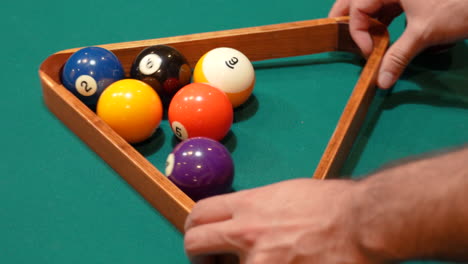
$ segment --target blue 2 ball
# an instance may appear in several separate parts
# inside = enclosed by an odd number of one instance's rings
[[[107,86],[116,81],[124,78],[125,74],[121,63],[117,57],[110,51],[106,49],[98,47],[87,47],[76,52],[68,59],[63,68],[62,73],[62,82],[64,86],[89,107],[94,109],[100,96]]]

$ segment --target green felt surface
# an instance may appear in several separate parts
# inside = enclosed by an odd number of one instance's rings
[[[1,124],[0,197],[0,263],[188,263],[184,253],[182,236],[96,155],[48,111],[42,100],[41,89],[37,71],[41,62],[52,53],[69,48],[138,40],[326,17],[333,0],[317,1],[293,0],[287,2],[272,0],[204,1],[79,1],[59,1],[45,0],[27,3],[11,1],[2,4],[1,78],[3,91],[0,101]],[[351,55],[334,53],[284,60],[255,63],[257,82],[253,97],[246,106],[236,112],[236,122],[229,137],[223,142],[231,149],[236,165],[235,189],[251,188],[290,178],[311,176],[362,67],[362,60]],[[408,156],[467,143],[468,103],[468,44],[462,41],[447,55],[414,61],[391,94],[380,95],[375,99],[367,121],[343,172],[354,177],[365,175],[386,163]],[[165,121],[157,140],[138,146],[139,150],[159,168],[163,168],[165,159],[175,141]],[[399,18],[390,28],[393,40],[403,29],[403,19]]]

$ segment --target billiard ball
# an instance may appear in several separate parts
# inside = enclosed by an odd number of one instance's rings
[[[104,91],[98,101],[97,108],[97,115],[124,139],[130,143],[136,143],[141,142],[149,138],[159,126],[162,119],[162,114],[163,110],[161,101],[158,95],[152,87],[141,81],[133,79],[123,79],[112,84]]]
[[[233,110],[230,101],[224,92],[208,84],[200,83],[191,83],[178,91],[171,100],[168,111],[168,117],[169,123],[175,135],[182,140],[193,137],[207,137],[216,140],[221,140],[227,135],[233,122]]]
[[[194,69],[193,78],[194,82],[208,83],[220,89],[226,93],[231,102],[233,107],[237,107],[244,103],[249,97],[253,91],[255,83],[255,74],[253,66],[249,59],[241,52],[232,48],[222,47],[211,50],[202,56],[197,63]]]
[[[61,80],[64,86],[89,107],[94,109],[99,98],[102,93],[111,83],[124,78],[124,71],[120,61],[112,52],[106,49],[98,47],[88,47],[79,50],[71,55],[64,65],[61,76]]]
[[[200,137],[196,137],[183,141],[177,145],[167,157],[165,173],[171,181],[190,197],[196,201],[200,199],[230,191],[234,176],[234,164],[231,156],[228,150],[220,143],[212,139]]]
[[[131,77],[145,82],[151,86],[162,96],[166,96],[170,97],[176,93],[180,88],[188,84],[191,79],[191,69],[186,59],[179,51],[172,47],[165,45],[155,45],[144,49],[144,50],[139,53],[133,62],[130,73]]]

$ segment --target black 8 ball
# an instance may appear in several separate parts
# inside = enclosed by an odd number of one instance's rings
[[[182,87],[190,83],[191,77],[191,69],[186,59],[179,51],[172,47],[165,45],[154,45],[146,48],[138,54],[132,65],[130,73],[131,77],[142,81],[150,85],[162,96],[172,96]]]

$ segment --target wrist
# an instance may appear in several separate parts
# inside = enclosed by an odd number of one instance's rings
[[[354,207],[357,233],[357,241],[360,249],[371,258],[376,260],[376,263],[384,263],[393,258],[389,252],[387,240],[382,231],[382,212],[380,212],[377,199],[373,198],[370,194],[375,192],[375,187],[366,179],[357,182],[354,194]]]
[[[411,224],[418,221],[412,213],[416,210],[417,204],[412,198],[413,194],[409,193],[399,192],[399,188],[403,183],[391,176],[391,171],[382,171],[371,177],[357,182],[355,190],[355,209],[357,213],[356,220],[358,230],[357,239],[362,251],[378,263],[385,263],[412,259],[419,255],[418,251],[417,242],[420,239],[418,227]],[[407,231],[411,228],[411,232]]]
[[[390,168],[378,172],[372,176],[357,182],[355,190],[355,201],[356,221],[358,230],[357,237],[362,250],[370,256],[374,256],[382,262],[400,261],[415,259],[464,260],[468,259],[466,248],[468,244],[468,229],[465,228],[468,212],[465,202],[466,187],[468,187],[466,160],[468,153],[468,147],[454,152],[418,159]]]

